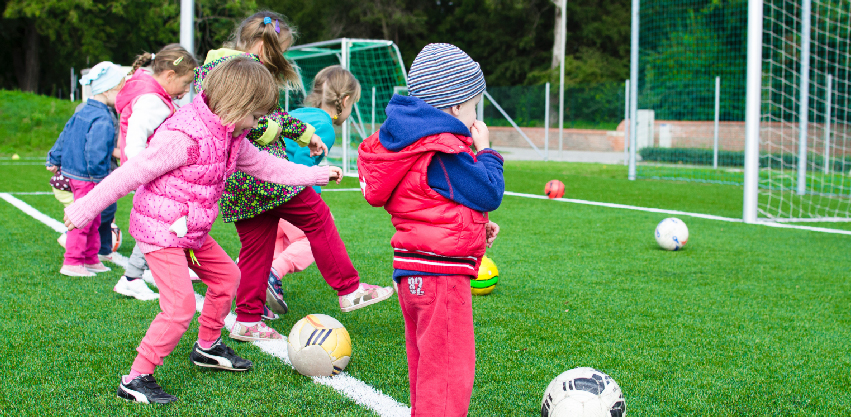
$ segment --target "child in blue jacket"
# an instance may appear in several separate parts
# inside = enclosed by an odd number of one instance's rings
[[[70,180],[70,184],[75,200],[84,196],[110,173],[110,162],[115,145],[115,127],[110,107],[114,107],[115,98],[123,86],[125,73],[118,65],[105,61],[96,65],[79,81],[84,85],[91,85],[93,95],[82,109],[71,117],[48,155],[48,168],[52,171],[61,171],[62,175]],[[102,219],[98,216],[91,222],[67,233],[65,258],[60,273],[69,276],[93,276],[97,273],[110,271],[98,258],[98,251],[101,242],[98,230]]]

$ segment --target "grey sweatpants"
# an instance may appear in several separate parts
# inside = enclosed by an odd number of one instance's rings
[[[137,243],[134,247],[128,262],[124,275],[130,278],[138,278],[142,277],[144,271],[149,269],[146,260]]]

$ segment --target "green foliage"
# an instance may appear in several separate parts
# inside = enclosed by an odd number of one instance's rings
[[[71,102],[24,92],[0,90],[0,155],[10,155],[16,153],[22,156],[44,156],[61,132],[66,122],[70,118],[79,102]]]

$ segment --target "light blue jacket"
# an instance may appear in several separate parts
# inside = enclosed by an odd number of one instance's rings
[[[308,107],[293,110],[289,114],[293,117],[313,126],[316,130],[315,132],[330,150],[335,143],[336,135],[330,114],[318,108]],[[322,156],[310,157],[310,148],[301,146],[291,139],[286,138],[286,152],[288,159],[292,162],[308,166],[313,166],[318,165],[325,157],[324,153]],[[317,193],[321,193],[321,188],[318,186],[312,186]]]

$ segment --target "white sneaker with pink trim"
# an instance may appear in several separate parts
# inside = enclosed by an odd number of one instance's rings
[[[233,339],[243,341],[259,341],[280,339],[284,338],[275,330],[267,326],[264,322],[260,321],[259,323],[249,326],[241,322],[236,322],[231,329],[229,336]]]
[[[59,273],[67,276],[80,277],[93,277],[97,275],[88,269],[83,265],[63,265]]]
[[[360,283],[359,287],[353,292],[349,294],[339,296],[339,301],[340,307],[343,312],[348,312],[374,304],[389,298],[394,292],[393,287],[383,287],[362,283]]]

